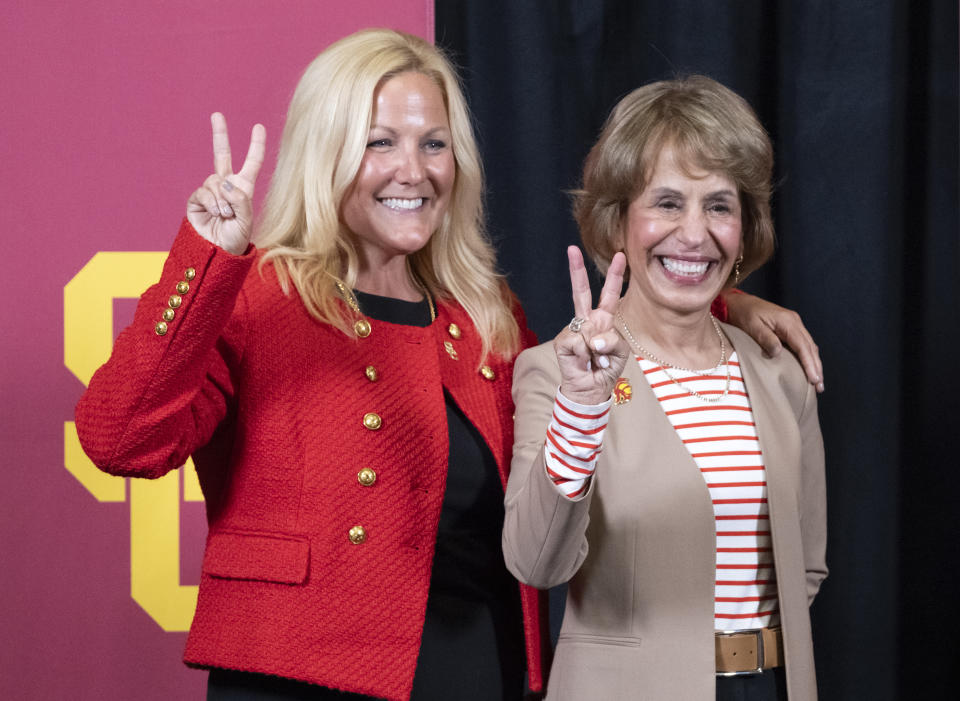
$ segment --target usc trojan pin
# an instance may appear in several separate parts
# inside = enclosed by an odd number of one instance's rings
[[[613,390],[613,397],[615,405],[621,405],[631,401],[632,395],[632,387],[627,379],[621,376],[617,381]]]

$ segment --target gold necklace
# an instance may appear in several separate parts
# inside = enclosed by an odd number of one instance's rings
[[[731,378],[730,367],[727,363],[725,341],[718,322],[711,313],[710,318],[721,344],[721,356],[717,366],[707,370],[694,370],[674,365],[661,360],[644,348],[633,335],[618,309],[616,316],[616,320],[625,333],[627,339],[637,354],[645,357],[652,362],[656,363],[668,378],[687,393],[709,403],[717,403],[728,396]],[[718,396],[708,397],[688,387],[671,375],[667,368],[691,373],[697,376],[706,376],[715,372],[722,364],[725,368],[726,374],[724,391]]]
[[[340,280],[335,280],[335,284],[341,296],[355,314],[364,315],[360,309],[359,304],[353,291],[345,286]],[[415,282],[424,294],[429,307],[431,318],[431,324],[436,318],[436,312],[433,299],[427,287],[416,277]]]

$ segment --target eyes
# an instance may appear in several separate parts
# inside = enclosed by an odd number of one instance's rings
[[[655,207],[666,214],[676,214],[683,211],[686,204],[684,198],[673,196],[659,198],[655,203]],[[734,213],[734,206],[726,198],[720,199],[708,199],[704,204],[704,209],[707,213],[718,216],[726,216]]]
[[[728,214],[732,213],[733,209],[728,203],[724,202],[717,202],[710,204],[707,208],[708,211],[717,214]]]
[[[680,210],[682,208],[681,204],[682,203],[675,199],[660,199],[656,204],[657,208],[666,211],[671,212]]]
[[[366,148],[381,151],[387,151],[398,145],[398,140],[390,137],[383,137],[368,141]],[[429,153],[434,153],[443,151],[448,148],[448,144],[445,140],[433,138],[425,139],[420,142],[420,148]]]

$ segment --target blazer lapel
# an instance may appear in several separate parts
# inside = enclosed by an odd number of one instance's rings
[[[771,389],[779,389],[778,364],[775,360],[763,358],[757,345],[738,329],[725,325],[725,331],[732,340],[736,349],[742,374],[749,398],[765,466],[769,505],[772,517],[776,509],[791,508],[790,483],[786,471],[788,467],[797,463],[796,444],[789,433],[796,424],[792,409],[782,393],[773,396]]]
[[[712,510],[709,492],[694,459],[664,412],[632,351],[623,372],[632,387],[632,398],[630,402],[612,407],[610,425],[616,428],[610,432],[615,441],[616,452],[620,460],[631,463],[639,459],[652,462],[653,474],[661,474],[662,469],[664,479],[685,483],[686,488],[701,494],[705,504]]]

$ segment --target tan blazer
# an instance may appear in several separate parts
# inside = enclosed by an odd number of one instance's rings
[[[659,405],[636,362],[629,360],[623,373],[634,389],[631,402],[612,407],[603,447],[589,490],[574,502],[563,497],[546,475],[542,447],[560,377],[552,345],[544,344],[521,353],[515,367],[513,391],[516,407],[514,456],[507,491],[503,547],[507,567],[522,581],[542,589],[569,581],[565,614],[549,682],[547,701],[637,699],[694,701],[715,699],[714,617],[715,525],[711,499],[701,473]],[[754,415],[767,474],[769,504],[790,701],[817,699],[808,607],[827,573],[825,561],[826,519],[823,446],[817,416],[816,395],[793,356],[785,351],[776,359],[762,358],[760,348],[738,329],[723,326],[737,351]]]

